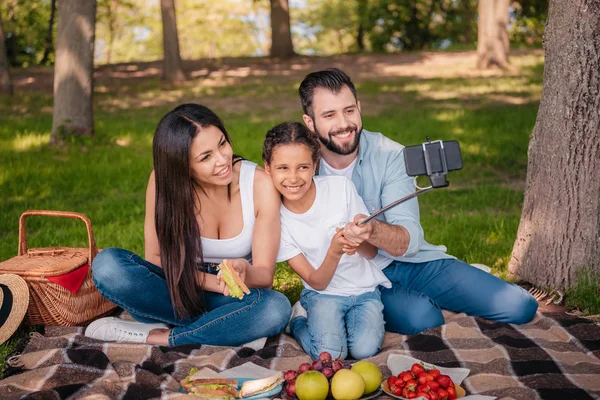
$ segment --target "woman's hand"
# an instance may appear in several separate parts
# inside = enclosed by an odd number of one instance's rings
[[[246,280],[247,270],[251,265],[246,259],[242,258],[237,258],[239,259],[225,260],[223,261],[228,261],[229,265],[237,272],[241,280],[246,284]]]
[[[237,259],[226,260],[228,259],[223,260],[223,262],[227,262],[227,264],[233,268],[238,274],[241,280],[246,284],[246,276],[247,268],[250,267],[250,263],[246,259],[239,258]],[[227,286],[221,276],[222,272],[221,271],[216,275],[217,279],[217,283],[221,289],[222,293],[226,296],[229,296],[229,290]]]

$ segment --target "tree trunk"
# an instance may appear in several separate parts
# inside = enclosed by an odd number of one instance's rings
[[[106,59],[106,64],[110,64],[112,59],[112,51],[114,42],[115,32],[115,17],[113,11],[114,6],[116,6],[112,0],[106,1],[108,29],[109,33],[108,42],[106,45],[105,57]]]
[[[9,21],[8,32],[12,31],[12,35],[8,38],[7,43],[8,48],[6,49],[7,57],[9,65],[16,66],[20,66],[17,57],[17,35],[15,34],[16,28],[15,9],[17,5],[18,0],[14,0],[8,4],[8,16],[7,20]]]
[[[161,0],[161,9],[163,33],[163,50],[164,54],[163,61],[163,79],[172,82],[184,81],[186,78],[183,70],[179,47],[175,8],[174,0]]]
[[[56,43],[56,58],[54,70],[54,98],[53,121],[51,143],[55,144],[61,141],[63,135],[76,135],[80,136],[93,134],[93,62],[94,52],[96,0],[61,0],[58,10],[58,19]]]
[[[0,17],[0,94],[4,94],[13,95],[13,87],[9,69],[9,65],[5,45],[5,39],[3,31],[2,21]]]
[[[295,54],[292,43],[288,0],[270,0],[271,6],[271,26],[272,40],[270,53],[271,57],[286,58],[292,58]]]
[[[367,15],[367,0],[358,0],[357,8],[358,18],[358,26],[357,33],[356,37],[357,45],[359,52],[364,52],[365,48],[364,40],[365,30],[365,20],[368,16]]]
[[[41,61],[40,62],[41,65],[45,65],[49,60],[49,56],[53,49],[53,35],[54,23],[56,7],[56,0],[51,0],[51,12],[49,21],[48,26],[48,31],[45,46],[45,50]]]
[[[574,2],[562,0],[551,0],[544,38],[545,62],[543,91],[537,118],[529,146],[526,190],[520,224],[509,267],[509,273],[543,287],[563,289],[574,283],[577,268],[588,266],[600,272],[600,112],[600,3],[596,0],[578,0]]]
[[[494,65],[503,68],[508,68],[508,55],[509,51],[508,26],[509,0],[480,0],[478,5],[479,17],[478,22],[477,67],[481,69],[485,69]]]

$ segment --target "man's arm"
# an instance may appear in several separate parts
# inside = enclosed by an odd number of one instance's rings
[[[364,225],[356,225],[356,222],[363,220],[366,215],[357,215],[354,219],[355,224],[352,224],[346,232],[347,237],[350,237],[359,242],[366,241],[381,249],[393,257],[406,256],[412,256],[418,253],[423,237],[423,231],[419,221],[420,217],[417,199],[413,198],[383,213],[386,222],[375,219]],[[406,174],[402,151],[398,151],[394,155],[389,157],[386,168],[381,195],[381,205],[384,206],[415,192],[414,179]]]
[[[364,225],[365,229],[372,230],[366,241],[374,246],[383,250],[392,256],[401,256],[405,254],[410,242],[410,235],[407,229],[400,225],[392,225],[375,219]],[[358,222],[367,217],[366,215],[356,215],[354,222]]]

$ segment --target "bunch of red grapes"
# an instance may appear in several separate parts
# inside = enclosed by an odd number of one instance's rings
[[[448,375],[442,375],[438,369],[425,369],[422,365],[415,363],[410,370],[404,371],[396,376],[392,376],[387,379],[389,389],[392,394],[409,399],[420,397],[430,400],[453,400],[457,398],[457,395],[454,382]]]
[[[341,369],[351,369],[351,364],[345,361],[340,357],[334,360],[329,352],[321,352],[319,358],[311,363],[304,363],[299,366],[298,370],[289,370],[285,372],[284,377],[286,382],[285,387],[285,391],[288,396],[292,398],[296,396],[295,382],[298,375],[309,370],[314,370],[322,373],[330,382],[335,373]],[[327,396],[331,398],[331,393]]]

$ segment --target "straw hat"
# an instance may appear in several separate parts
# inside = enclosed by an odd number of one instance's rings
[[[24,279],[17,275],[13,274],[0,274],[0,344],[8,340],[20,325],[26,313],[29,302],[29,292],[27,284]]]

